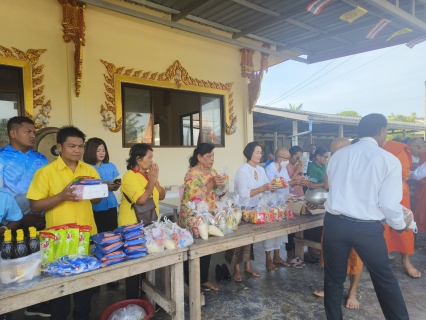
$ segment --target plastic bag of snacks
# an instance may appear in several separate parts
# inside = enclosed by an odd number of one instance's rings
[[[41,257],[41,252],[37,252],[21,258],[4,260],[0,258],[0,290],[18,290],[27,288],[37,283],[41,280],[41,275],[40,268],[42,260]]]
[[[404,218],[404,220],[406,220],[408,216],[413,215],[413,214],[412,211],[407,208],[403,206],[402,206]],[[408,228],[413,230],[414,233],[417,233],[418,231],[416,222],[414,220],[414,216],[413,216],[413,220],[411,222],[408,226]]]
[[[130,304],[125,307],[117,310],[112,313],[108,318],[108,320],[137,320],[144,319],[147,315],[147,314],[143,308],[137,305],[133,304]]]
[[[97,269],[102,266],[102,262],[95,257],[88,255],[72,255],[70,256],[65,256],[55,261],[48,264],[44,272],[50,275],[57,276],[70,276]]]
[[[282,177],[280,177],[276,175],[271,181],[272,184],[279,188],[288,188],[289,186],[286,180]]]
[[[223,186],[218,186],[216,190],[216,195],[220,197],[227,193],[229,189],[229,175],[228,177],[227,172],[228,168],[225,166],[221,168],[220,173],[219,175],[223,177],[224,177],[225,181]]]
[[[177,224],[173,224],[172,227],[172,236],[174,240],[178,242],[178,243],[181,248],[185,248],[194,243],[194,239],[190,232],[186,229],[180,228]]]

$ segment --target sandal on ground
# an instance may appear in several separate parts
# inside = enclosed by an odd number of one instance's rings
[[[306,266],[306,263],[298,257],[293,258],[295,259],[290,260],[290,263],[293,264],[298,264],[302,265],[302,267]]]
[[[291,265],[293,268],[302,269],[303,267],[304,266],[298,263],[291,263]]]
[[[206,291],[207,292],[212,290],[217,291],[218,291],[218,287],[216,287],[213,283],[209,282],[205,282],[207,283],[201,284],[201,289],[202,291]]]

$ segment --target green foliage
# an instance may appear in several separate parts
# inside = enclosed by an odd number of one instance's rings
[[[414,112],[413,111],[410,115],[406,116],[405,116],[401,114],[397,114],[391,113],[387,118],[388,120],[393,121],[411,122],[415,122],[417,117],[416,113]]]
[[[289,107],[286,107],[286,109],[289,109],[295,111],[300,111],[302,108],[303,107],[303,103],[297,106],[295,105],[293,105],[289,103]]]
[[[130,113],[126,113],[126,118],[125,122],[126,126],[126,141],[129,142],[134,142],[137,138],[141,138],[142,137],[138,137],[138,131],[142,131],[146,127],[143,125],[138,125],[138,118],[137,120],[138,114],[136,113],[132,113],[128,112]]]
[[[7,124],[8,120],[7,118],[4,118],[0,119],[0,148],[6,146],[9,142],[8,134],[7,129]]]
[[[362,117],[359,113],[353,110],[346,110],[344,111],[338,112],[337,115],[353,117]]]

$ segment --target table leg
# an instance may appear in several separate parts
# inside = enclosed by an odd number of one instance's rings
[[[151,284],[155,286],[155,270],[150,271],[146,272],[146,278]],[[147,296],[147,299],[154,307],[155,310],[156,305],[155,301],[151,298],[152,297]]]
[[[178,223],[178,217],[177,212],[178,210],[177,209],[173,209],[173,212],[175,221],[173,222]]]
[[[170,266],[165,266],[163,269],[163,284],[164,292],[168,298],[171,298],[171,271]]]
[[[171,298],[175,303],[175,313],[172,317],[173,320],[185,320],[184,307],[184,281],[183,262],[179,262],[171,266],[171,274],[172,272],[171,281]],[[169,277],[170,279],[170,272]]]
[[[297,240],[295,243],[295,253],[296,257],[298,257],[302,260],[304,260],[304,248],[303,244],[300,244]],[[303,239],[304,237],[304,232],[302,231],[295,233],[295,238]]]
[[[201,320],[201,300],[200,277],[200,262],[198,257],[192,260],[188,260],[189,264],[189,294],[190,316],[190,320]]]

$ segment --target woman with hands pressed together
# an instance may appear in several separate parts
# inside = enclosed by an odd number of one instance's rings
[[[216,193],[217,187],[223,186],[228,178],[226,175],[219,175],[213,167],[214,161],[214,145],[207,143],[201,143],[194,151],[189,160],[190,168],[185,176],[184,183],[184,190],[181,202],[181,211],[179,217],[179,226],[186,228],[187,219],[191,216],[191,212],[186,206],[188,201],[197,203],[203,201],[209,205],[209,209],[212,210],[215,208]],[[200,282],[203,290],[218,290],[217,286],[210,282],[208,278],[211,255],[207,255],[200,258]],[[185,280],[188,284],[189,275],[188,264],[185,260],[184,266]]]
[[[243,153],[247,160],[247,162],[238,169],[235,179],[234,194],[239,196],[242,199],[250,199],[250,206],[256,206],[260,200],[260,196],[263,192],[276,190],[278,187],[272,184],[267,177],[264,169],[258,165],[262,158],[262,149],[259,143],[255,142],[250,142],[245,148]],[[245,272],[256,277],[260,277],[259,273],[251,268],[251,264],[250,260],[254,260],[253,245],[249,245],[226,251],[225,258],[227,262],[234,266],[234,281],[242,281],[239,263],[245,261]]]

